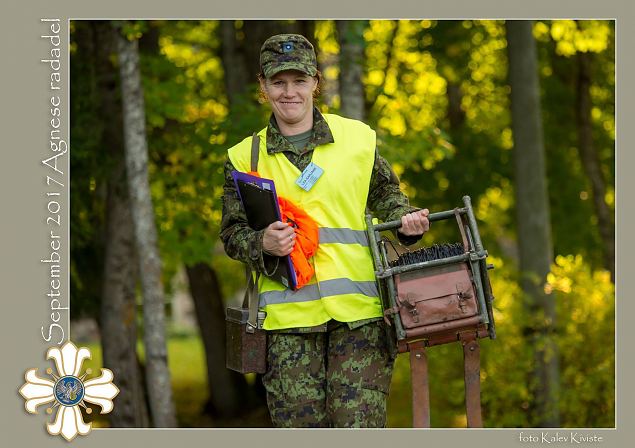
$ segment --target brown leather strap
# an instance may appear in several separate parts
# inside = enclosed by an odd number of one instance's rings
[[[259,151],[260,137],[254,132],[252,136],[251,157],[251,172],[257,172],[258,163],[259,159]]]
[[[425,341],[422,340],[407,344],[410,351],[411,382],[412,384],[412,403],[413,427],[418,428],[430,428],[430,408],[427,361],[425,349]]]
[[[465,230],[464,224],[458,208],[454,208],[454,213],[456,218],[463,242],[465,252],[469,252],[469,244]]]
[[[398,313],[399,309],[396,307],[392,307],[384,310],[383,317],[384,321],[388,326],[392,326],[392,324],[390,320],[390,317]]]
[[[467,423],[470,428],[475,427],[479,428],[483,427],[481,412],[480,393],[480,347],[477,339],[473,339],[469,341],[463,341],[464,365],[465,394],[467,419]]]

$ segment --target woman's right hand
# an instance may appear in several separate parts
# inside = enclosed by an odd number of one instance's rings
[[[281,256],[289,255],[292,251],[295,241],[296,236],[293,227],[280,221],[277,221],[270,224],[265,230],[263,236],[263,250],[270,255]]]

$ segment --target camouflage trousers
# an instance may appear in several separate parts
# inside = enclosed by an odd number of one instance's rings
[[[267,401],[273,424],[278,427],[386,427],[386,403],[392,375],[393,361],[387,349],[383,322],[372,322],[352,330],[344,323],[326,332],[298,334],[286,333],[272,333],[268,334],[267,372],[262,379],[267,392]]]

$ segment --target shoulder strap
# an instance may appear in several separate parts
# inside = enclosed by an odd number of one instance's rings
[[[258,163],[259,159],[259,151],[260,137],[254,132],[252,136],[251,157],[251,172],[257,172]]]
[[[258,322],[257,317],[259,305],[258,282],[260,274],[257,271],[255,281],[252,275],[249,265],[246,265],[246,274],[247,286],[243,301],[242,308],[246,308],[249,310],[247,326],[246,327],[246,332],[253,333],[258,326]]]
[[[243,302],[243,308],[249,308],[248,324],[246,327],[247,332],[253,333],[258,325],[257,316],[259,305],[258,282],[260,274],[257,270],[255,281],[252,276],[250,267],[246,264],[246,272],[247,286]],[[252,136],[251,155],[251,172],[257,172],[259,156],[259,151],[260,137],[254,132]]]

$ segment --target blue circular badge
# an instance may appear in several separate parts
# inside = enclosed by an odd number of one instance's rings
[[[64,376],[57,381],[54,388],[54,394],[57,401],[64,406],[73,406],[79,403],[83,399],[84,393],[84,387],[82,382],[76,376]]]

